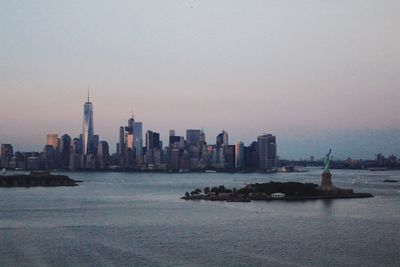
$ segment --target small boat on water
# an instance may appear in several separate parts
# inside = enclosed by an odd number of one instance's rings
[[[390,179],[386,179],[382,182],[389,183],[396,183],[400,182],[399,180]]]
[[[368,182],[366,178],[363,178],[359,176],[358,177],[353,179],[352,184],[355,185],[368,184]]]

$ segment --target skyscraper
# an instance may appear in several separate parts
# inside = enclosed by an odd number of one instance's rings
[[[125,136],[124,128],[122,125],[119,129],[119,141],[118,145],[117,154],[118,152],[120,156],[123,156],[125,152],[125,139],[124,135]]]
[[[143,128],[142,123],[143,122],[135,122],[137,121],[133,122],[133,134],[134,134],[136,138],[143,139],[142,128]]]
[[[128,120],[128,124],[125,128],[125,143],[127,151],[130,150],[130,152],[133,151],[134,147],[134,139],[133,128],[134,122],[134,118],[133,116]]]
[[[226,148],[229,144],[228,141],[228,133],[225,131],[223,131],[223,143]]]
[[[199,138],[199,142],[203,144],[207,143],[206,142],[205,134],[203,130],[201,130],[201,133]]]
[[[57,150],[59,149],[59,143],[58,134],[47,134],[47,145],[49,145],[53,146],[54,149]]]
[[[236,157],[235,152],[235,145],[228,145],[225,150],[226,150],[225,159],[226,157],[226,163],[225,167],[229,169],[234,169],[235,167],[235,161]]]
[[[193,129],[189,129],[187,130],[186,131],[186,139],[189,145],[192,146],[197,146],[200,140],[200,138],[202,131],[200,130]]]
[[[143,126],[142,122],[133,121],[132,128],[133,134],[134,134],[136,154],[136,159],[139,163],[139,161],[143,156],[143,135],[142,130]]]
[[[241,168],[243,167],[244,159],[244,146],[243,142],[238,142],[235,146],[235,167],[237,168]]]
[[[60,143],[60,147],[61,159],[62,168],[66,169],[69,168],[70,163],[71,145],[71,138],[69,135],[65,134],[61,137]]]
[[[46,170],[52,170],[56,168],[56,153],[55,148],[51,145],[46,145],[44,148],[42,155],[42,161]]]
[[[82,152],[82,140],[78,138],[74,138],[72,142],[71,141],[70,154],[70,162],[69,169],[74,170],[80,169],[82,164],[81,156]]]
[[[132,150],[134,149],[134,134],[132,133],[127,133],[125,136],[126,144],[126,148]]]
[[[148,130],[146,134],[146,147],[147,151],[152,149],[157,148],[161,149],[160,144],[160,142],[159,133],[154,132],[150,130]]]
[[[0,153],[1,163],[2,167],[7,168],[8,168],[8,164],[11,159],[12,158],[14,154],[13,150],[13,146],[10,144],[2,144],[1,147]]]
[[[143,161],[143,152],[142,129],[142,122],[136,122],[133,115],[129,119],[126,127],[121,126],[119,132],[119,141],[117,144],[117,153],[120,158],[120,165],[130,168],[136,167],[140,167]]]
[[[99,162],[99,168],[102,169],[107,169],[108,167],[109,162],[110,158],[109,149],[108,143],[106,141],[102,141],[99,143],[97,155]]]
[[[92,152],[91,150],[92,148],[94,130],[93,121],[93,106],[89,98],[89,89],[88,92],[88,96],[87,101],[84,105],[84,109],[83,130],[83,138],[82,142],[83,148],[83,154],[86,155]]]
[[[228,134],[227,132],[223,130],[222,133],[218,134],[217,138],[216,139],[216,146],[219,148],[223,147],[227,147],[228,145]]]
[[[276,137],[271,134],[266,134],[258,137],[259,155],[260,165],[259,169],[265,171],[267,170],[271,170],[275,167],[276,167],[277,154]]]
[[[125,130],[129,133],[132,133],[133,131],[133,125],[135,121],[134,118],[133,114],[132,117],[128,120],[128,124],[126,128],[125,126]]]

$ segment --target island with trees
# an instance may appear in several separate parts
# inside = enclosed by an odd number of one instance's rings
[[[48,187],[69,186],[77,186],[79,181],[76,181],[64,175],[53,175],[48,172],[33,172],[30,174],[24,174],[4,175],[0,175],[0,187]]]
[[[200,189],[196,189],[190,193],[186,192],[182,199],[189,200],[204,200],[217,201],[240,202],[249,202],[253,200],[301,200],[324,199],[347,198],[360,198],[373,197],[373,195],[368,193],[354,193],[352,189],[341,189],[337,188],[333,191],[323,191],[319,185],[311,183],[289,182],[269,182],[267,183],[259,183],[249,184],[239,189],[234,188],[230,189],[222,185],[215,187],[207,187],[202,190]]]

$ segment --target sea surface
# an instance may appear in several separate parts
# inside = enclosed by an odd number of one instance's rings
[[[279,201],[267,202],[234,203],[180,200],[185,192],[204,187],[222,185],[239,188],[247,183],[277,181],[320,182],[322,169],[312,169],[306,173],[247,174],[199,173],[181,174],[117,173],[109,172],[103,173],[73,172],[65,174],[84,182],[76,187],[42,188],[0,188],[0,266],[400,266],[400,183],[383,183],[384,179],[400,179],[400,172],[394,171],[374,172],[368,171],[332,170],[333,180],[336,187],[352,188],[357,192],[366,192],[374,194],[375,198],[355,199],[320,200],[292,202]],[[359,176],[361,181],[358,185],[351,182]]]

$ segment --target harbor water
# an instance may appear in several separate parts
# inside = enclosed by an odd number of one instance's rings
[[[285,201],[237,203],[180,200],[185,192],[210,186],[222,185],[239,188],[249,183],[275,181],[292,181],[320,183],[322,169],[311,169],[310,172],[265,174],[259,173],[181,173],[173,174],[153,173],[73,172],[65,174],[83,182],[78,187],[36,188],[0,188],[0,266],[400,266],[400,183],[384,183],[385,179],[400,180],[400,171],[377,172],[352,170],[332,170],[332,179],[335,186],[374,194],[374,198],[356,199],[316,200],[292,202]]]

